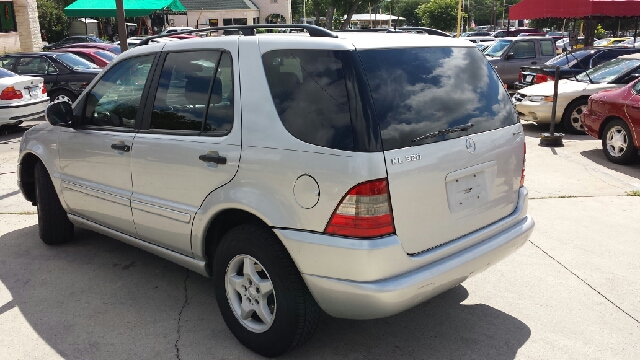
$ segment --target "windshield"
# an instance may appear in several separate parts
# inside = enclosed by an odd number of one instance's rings
[[[365,70],[374,103],[375,112],[381,133],[384,151],[436,142],[491,130],[515,124],[518,120],[508,94],[492,67],[482,54],[474,48],[432,48],[416,48],[364,50],[358,52]],[[440,132],[449,129],[469,126],[465,131],[451,132]]]
[[[14,73],[5,69],[1,68],[0,69],[0,78],[3,78],[16,76],[18,75]]]
[[[96,37],[88,37],[86,38],[92,42],[102,43],[106,42],[104,41],[103,40]]]
[[[500,57],[509,46],[512,42],[512,40],[498,40],[487,48],[484,52],[485,55],[496,57]]]
[[[583,59],[589,55],[594,51],[591,50],[580,50],[582,51],[570,52],[566,52],[557,56],[546,62],[547,65],[568,67],[570,68],[577,64],[577,62]]]
[[[63,53],[56,56],[56,60],[57,59],[70,68],[75,70],[78,69],[98,69],[99,67],[75,55],[68,53]]]
[[[603,46],[607,44],[612,40],[609,39],[602,39],[594,42],[594,46]]]
[[[632,59],[626,59],[618,58],[602,64],[591,69],[585,72],[590,76],[588,76],[584,73],[577,76],[576,79],[579,81],[589,82],[589,77],[595,83],[608,83],[635,68],[640,66],[640,60]]]
[[[101,51],[95,51],[94,53],[101,58],[108,61],[112,61],[115,57],[115,54],[111,53],[112,52],[105,51],[99,50]]]

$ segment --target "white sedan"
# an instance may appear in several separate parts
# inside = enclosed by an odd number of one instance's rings
[[[6,124],[19,125],[26,121],[33,120],[44,115],[45,110],[49,103],[49,99],[46,93],[46,89],[43,84],[43,78],[27,76],[21,76],[0,67],[0,125],[8,125]]]
[[[625,55],[597,66],[573,78],[560,80],[558,84],[558,97],[556,111],[556,122],[561,123],[568,133],[584,134],[584,127],[580,120],[581,114],[587,105],[589,96],[606,89],[620,88],[640,77],[640,53],[631,55]],[[513,96],[512,100],[517,110],[521,120],[531,121],[538,123],[550,123],[551,117],[554,88],[554,81],[549,81],[521,89]]]

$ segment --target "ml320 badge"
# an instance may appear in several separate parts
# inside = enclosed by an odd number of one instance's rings
[[[404,162],[409,162],[414,161],[421,160],[421,154],[410,154],[412,155],[407,155],[403,158],[399,157],[393,158],[391,158],[391,165],[401,164]]]

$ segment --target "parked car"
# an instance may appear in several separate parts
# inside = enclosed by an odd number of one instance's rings
[[[111,52],[116,55],[119,55],[121,52],[120,46],[117,44],[101,43],[77,43],[75,44],[66,45],[59,48],[65,48],[69,47],[76,48],[88,48],[105,50]]]
[[[18,167],[19,186],[27,199],[38,206],[39,235],[46,244],[59,244],[72,238],[74,226],[87,227],[155,253],[213,279],[215,295],[224,321],[242,344],[262,355],[274,357],[304,343],[314,334],[322,308],[328,315],[352,319],[382,318],[404,311],[456,285],[509,255],[528,240],[535,224],[527,212],[527,189],[523,186],[525,146],[523,130],[508,95],[487,60],[466,40],[401,33],[335,33],[321,28],[305,27],[311,34],[264,34],[187,40],[139,46],[122,54],[90,85],[72,107],[66,102],[54,103],[47,109],[48,122],[24,133]]]
[[[640,81],[636,80],[635,82],[618,89],[605,90],[592,95],[589,99],[588,104],[582,115],[582,122],[587,133],[597,139],[602,139],[602,146],[604,154],[611,162],[619,164],[629,164],[638,160],[638,149],[640,149]]]
[[[115,57],[116,55],[108,51],[103,50],[99,49],[83,48],[65,48],[67,47],[54,50],[52,52],[70,53],[75,55],[83,59],[88,62],[95,64],[97,67],[102,68],[106,67]]]
[[[105,43],[104,41],[96,37],[92,36],[80,35],[82,36],[73,36],[67,37],[60,41],[56,43],[50,44],[43,46],[43,51],[52,50],[65,46],[74,44],[79,43]]]
[[[557,109],[558,119],[568,133],[583,134],[585,130],[580,118],[587,106],[589,96],[606,89],[613,89],[623,87],[640,77],[640,53],[631,55],[624,55],[595,67],[571,79],[560,80],[558,84],[558,92]],[[554,88],[554,82],[546,82],[521,89],[513,97],[513,101],[522,120],[533,121],[540,123],[550,123]]]
[[[516,29],[502,30],[497,31],[492,35],[496,38],[515,37],[516,37],[520,34],[525,33],[539,33],[540,31],[536,28],[514,28]]]
[[[628,38],[606,38],[595,41],[593,45],[596,46],[610,46],[620,44],[630,39]]]
[[[477,37],[473,36],[475,37],[465,37],[464,40],[470,41],[473,43],[483,43],[492,42],[496,41],[496,39],[492,37],[481,36]]]
[[[529,33],[521,33],[516,36],[518,37],[546,37],[547,33],[533,32]]]
[[[80,95],[85,88],[101,70],[97,66],[82,59],[75,55],[68,53],[46,52],[38,53],[20,53],[4,55],[0,56],[0,66],[19,75],[25,75],[43,78],[45,86],[51,101],[64,100],[72,102]]]
[[[194,28],[190,27],[168,27],[168,28],[161,32],[161,34],[173,34],[191,30],[194,30]]]
[[[132,37],[127,39],[127,44],[129,49],[131,49],[137,46],[140,42],[146,38],[147,37]],[[170,35],[170,37],[162,38],[158,38],[150,40],[151,43],[163,43],[171,41],[176,41],[181,39],[172,38]]]
[[[492,36],[492,33],[487,31],[477,31],[473,32],[466,32],[461,35],[461,37],[488,37]]]
[[[632,47],[640,48],[640,38],[638,38],[634,40],[634,38],[631,38],[619,44],[619,46]]]
[[[555,66],[559,66],[559,79],[564,79],[571,78],[585,71],[603,63],[624,55],[639,53],[640,49],[611,47],[602,48],[582,49],[572,51],[559,55],[542,65],[522,66],[518,81],[515,85],[515,89],[519,89],[536,84],[548,81],[554,81],[555,75]]]
[[[552,40],[544,37],[534,37],[530,38],[524,37],[517,37],[513,38],[505,38],[499,39],[483,51],[485,55],[496,70],[502,80],[511,89],[518,80],[521,66],[542,64],[556,56],[555,48]]]
[[[42,117],[49,102],[43,82],[43,79],[38,77],[21,76],[5,69],[0,68],[0,125],[19,125],[26,121]]]
[[[577,42],[578,43],[574,46],[570,45],[568,37],[557,42],[556,43],[557,48],[559,48],[561,52],[564,52],[569,51],[575,49],[579,49],[584,48],[585,41],[585,37],[578,37]]]

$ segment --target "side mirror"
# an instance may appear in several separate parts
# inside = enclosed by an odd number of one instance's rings
[[[505,56],[505,60],[508,61],[515,58],[515,57],[514,53],[509,53]]]
[[[52,125],[57,126],[64,125],[68,125],[72,122],[73,118],[73,113],[72,104],[67,101],[61,100],[49,104],[45,112],[45,117],[48,122]]]

